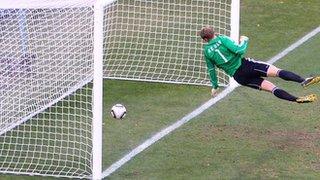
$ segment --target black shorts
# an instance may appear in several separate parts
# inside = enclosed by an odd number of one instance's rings
[[[270,65],[266,63],[259,61],[255,61],[252,59],[248,58],[244,58],[243,57],[241,66],[238,68],[233,77],[238,83],[244,86],[247,86],[256,89],[261,89],[261,85],[264,79],[261,77],[267,77],[267,71]]]

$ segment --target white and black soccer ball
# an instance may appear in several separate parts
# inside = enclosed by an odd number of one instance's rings
[[[121,104],[116,104],[111,108],[111,112],[110,112],[112,117],[117,119],[121,119],[125,117],[126,115],[126,110],[125,106],[124,106]]]

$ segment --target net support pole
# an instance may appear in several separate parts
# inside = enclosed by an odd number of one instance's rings
[[[230,36],[234,41],[239,42],[239,38],[240,24],[240,0],[232,0],[231,5],[231,20],[230,24],[231,28]],[[230,76],[230,81],[229,85],[232,86],[237,86],[237,84],[235,80],[231,77]]]
[[[22,56],[20,57],[23,57],[27,55],[27,47],[28,43],[27,30],[27,20],[26,13],[24,9],[19,9],[19,27],[21,43],[21,52]]]
[[[92,166],[91,164],[92,170],[92,179],[97,180],[101,179],[102,171],[102,109],[103,103],[102,99],[103,95],[103,8],[102,4],[100,0],[98,0],[94,5],[94,47],[93,52],[94,62],[93,69],[94,67],[93,80],[93,106],[92,114],[93,112],[92,129]]]

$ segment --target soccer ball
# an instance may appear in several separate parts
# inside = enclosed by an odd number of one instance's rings
[[[125,117],[126,113],[126,109],[125,106],[124,106],[121,104],[117,104],[115,105],[111,108],[111,112],[110,112],[112,117],[117,119],[121,119]]]

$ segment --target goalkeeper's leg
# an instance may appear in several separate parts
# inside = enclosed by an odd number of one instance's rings
[[[287,81],[292,81],[296,82],[301,83],[304,81],[305,81],[305,79],[298,75],[292,72],[285,70],[280,69],[274,66],[275,65],[270,65],[267,71],[267,76],[270,77],[281,77],[279,78],[283,79]]]
[[[266,80],[263,80],[261,84],[261,89],[272,93],[273,94],[277,97],[284,100],[301,103],[306,103],[313,102],[317,99],[316,95],[312,94],[307,96],[299,97],[295,97],[297,96],[292,95],[284,90],[276,86],[272,83]]]
[[[303,78],[300,76],[292,72],[285,70],[280,69],[272,65],[270,65],[267,71],[267,76],[272,77],[279,77],[283,79],[288,81],[292,81],[300,83],[303,87],[306,87],[310,85],[315,84],[320,82],[320,76],[316,76],[307,78]]]

